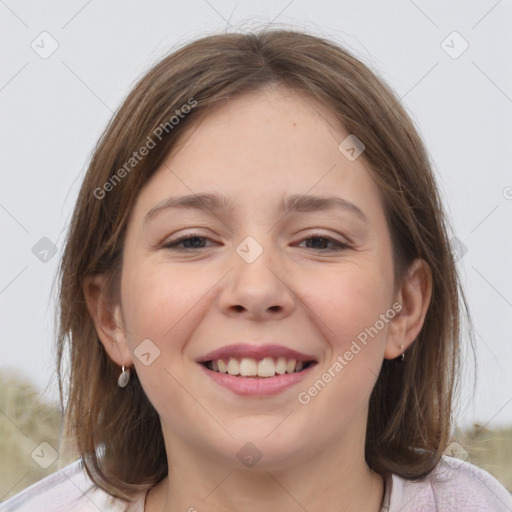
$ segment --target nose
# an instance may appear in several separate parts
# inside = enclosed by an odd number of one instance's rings
[[[238,251],[233,251],[231,270],[226,277],[223,289],[219,297],[219,305],[223,313],[228,316],[241,316],[250,320],[281,319],[290,315],[295,307],[295,296],[286,280],[286,274],[282,265],[278,264],[280,259],[271,248],[260,245],[261,254],[255,259],[245,257],[243,249],[248,247],[241,244]],[[254,251],[256,243],[253,239],[250,249]]]

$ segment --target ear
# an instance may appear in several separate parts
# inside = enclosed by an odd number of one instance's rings
[[[429,265],[422,259],[418,258],[410,266],[403,284],[397,294],[396,301],[402,307],[395,317],[391,320],[384,355],[385,359],[393,359],[401,355],[413,342],[421,330],[430,302],[432,290],[432,275]],[[403,349],[399,346],[403,345]]]
[[[93,276],[87,276],[84,281],[83,288],[88,310],[94,323],[97,334],[106,351],[111,359],[120,366],[130,367],[133,363],[133,357],[127,341],[126,330],[124,326],[121,304],[112,304],[107,296],[106,289],[106,278],[102,275],[95,275]]]

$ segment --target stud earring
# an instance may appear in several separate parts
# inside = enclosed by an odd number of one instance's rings
[[[126,387],[130,379],[130,370],[129,368],[125,370],[124,364],[122,367],[122,372],[119,376],[117,383],[118,387],[122,388]]]

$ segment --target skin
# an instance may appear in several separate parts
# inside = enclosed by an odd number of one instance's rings
[[[414,341],[423,324],[431,294],[431,279],[427,264],[416,259],[403,286],[394,292],[391,240],[378,190],[361,157],[351,162],[338,150],[338,145],[348,134],[323,106],[284,88],[269,88],[235,98],[211,113],[184,137],[176,151],[172,152],[140,193],[131,213],[125,242],[120,304],[109,303],[104,291],[103,275],[89,279],[83,289],[102,344],[116,364],[135,368],[145,392],[160,416],[171,475],[149,490],[145,512],[173,510],[224,511],[378,511],[384,495],[384,479],[365,464],[364,447],[369,398],[384,358],[397,358]],[[247,340],[257,344],[278,343],[316,357],[318,364],[303,382],[273,397],[243,398],[213,383],[195,361],[200,355],[239,340]],[[396,302],[403,308],[306,406],[297,401],[298,392],[305,391],[349,348],[352,341]],[[368,219],[367,223],[342,210],[279,214],[275,208],[285,195],[307,194],[340,196],[356,204]],[[216,192],[227,195],[234,203],[232,212],[165,210],[144,224],[145,213],[166,198],[193,193]],[[261,245],[263,253],[252,263],[245,262],[234,249],[249,235]],[[162,247],[165,242],[193,232],[207,238],[184,252]],[[147,367],[133,353],[144,338],[159,348],[160,355]],[[252,468],[244,467],[236,453],[251,441],[263,456]],[[312,236],[350,242],[350,246],[336,253],[333,245]]]

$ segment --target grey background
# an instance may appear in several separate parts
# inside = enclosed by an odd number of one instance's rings
[[[283,28],[301,28],[330,38],[345,46],[376,71],[396,90],[419,128],[434,161],[439,184],[460,248],[459,266],[476,327],[478,377],[476,398],[473,403],[470,359],[458,418],[461,426],[476,422],[493,427],[512,424],[512,278],[511,263],[512,175],[511,171],[512,43],[510,32],[511,1],[324,1],[316,2],[300,0],[239,2],[225,0],[157,1],[88,1],[48,2],[0,0],[0,134],[1,148],[0,225],[2,244],[0,267],[0,302],[1,320],[0,365],[30,379],[47,399],[56,399],[57,392],[52,349],[54,335],[52,287],[70,215],[92,149],[109,118],[142,73],[169,51],[192,39],[210,33],[256,27],[272,21]]]

